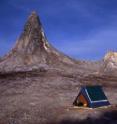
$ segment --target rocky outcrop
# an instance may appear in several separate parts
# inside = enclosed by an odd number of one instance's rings
[[[67,56],[66,56],[57,50],[48,42],[43,29],[39,18],[36,13],[37,12],[32,12],[31,16],[29,16],[28,20],[25,25],[24,27],[24,31],[23,32],[17,41],[15,46],[7,55],[2,58],[2,62],[0,64],[0,70],[5,72],[16,71],[27,71],[40,68],[41,67],[47,68],[56,67],[63,70],[68,67],[74,66],[77,62],[69,57]]]
[[[108,74],[106,73],[111,74],[112,74],[117,72],[117,52],[108,52],[105,56],[103,60],[103,65],[101,69],[101,73],[102,71],[104,74]]]
[[[46,37],[39,18],[36,13],[37,12],[32,12],[32,13],[29,17],[24,27],[24,29],[16,43],[15,47],[5,56],[3,57],[1,62],[0,63],[0,73],[22,72],[28,71],[39,70],[39,69],[42,70],[55,69],[61,71],[63,71],[69,73],[75,73],[84,75],[86,74],[87,75],[90,73],[94,73],[94,74],[98,72],[101,64],[100,60],[99,62],[97,62],[77,61],[65,55],[53,47],[48,41]]]

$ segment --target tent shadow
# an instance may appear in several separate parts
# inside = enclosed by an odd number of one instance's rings
[[[61,121],[57,123],[48,123],[51,124],[117,124],[117,110],[113,110],[113,111],[106,112],[98,118],[93,118],[89,117],[84,120],[76,120],[66,119]]]

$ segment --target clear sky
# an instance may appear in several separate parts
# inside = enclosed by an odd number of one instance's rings
[[[2,56],[8,52],[14,45],[22,30],[28,16],[30,15],[31,11],[36,10],[39,15],[42,23],[49,42],[54,45],[57,49],[72,57],[77,59],[96,60],[102,59],[106,52],[109,51],[117,51],[117,0],[0,0],[0,56]]]

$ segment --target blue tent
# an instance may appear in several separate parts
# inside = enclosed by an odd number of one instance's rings
[[[78,106],[83,106],[93,108],[104,106],[106,106],[110,105],[110,104],[106,96],[105,95],[101,86],[82,86],[80,91],[78,95],[73,104],[73,105]]]

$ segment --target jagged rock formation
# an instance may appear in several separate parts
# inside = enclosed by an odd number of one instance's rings
[[[64,68],[68,65],[69,67],[74,65],[75,63],[76,65],[76,61],[66,56],[59,52],[50,44],[48,42],[43,29],[40,21],[39,18],[35,12],[33,12],[26,23],[24,27],[24,30],[17,42],[14,48],[3,58],[1,63],[0,64],[0,70],[5,71],[3,72],[18,71],[26,71],[39,68],[40,67],[45,67],[43,68],[52,67]]]
[[[32,12],[31,16],[29,16],[28,20],[25,25],[24,27],[24,31],[23,32],[17,41],[15,46],[7,55],[3,57],[1,62],[0,63],[0,72],[4,73],[17,72],[31,71],[41,69],[39,68],[46,70],[49,68],[67,72],[74,72],[76,73],[77,71],[81,73],[90,72],[94,72],[98,70],[100,64],[97,62],[91,62],[81,61],[77,61],[67,56],[60,52],[56,49],[48,42],[43,29],[39,18],[36,13],[37,12]]]

